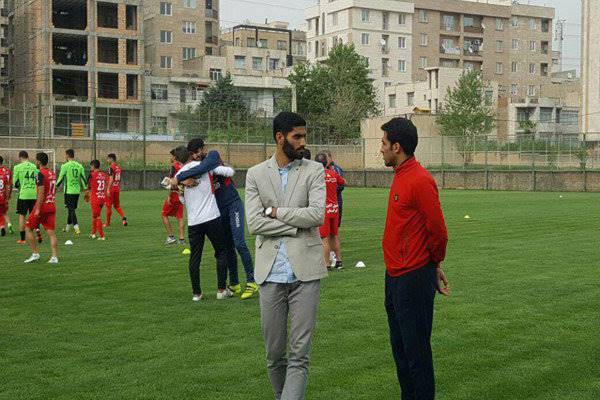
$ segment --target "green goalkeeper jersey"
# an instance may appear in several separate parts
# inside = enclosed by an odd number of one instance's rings
[[[65,163],[61,166],[60,172],[57,181],[57,187],[65,180],[65,194],[79,194],[86,189],[85,171],[82,165],[78,162],[74,160],[70,160]]]
[[[23,200],[36,200],[37,196],[37,187],[36,182],[39,171],[35,165],[29,161],[23,161],[15,166],[13,172],[13,185],[19,189],[19,194],[18,199]]]

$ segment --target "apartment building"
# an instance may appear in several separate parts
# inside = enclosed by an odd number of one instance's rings
[[[4,111],[7,105],[7,100],[5,97],[5,87],[7,83],[8,73],[8,43],[7,41],[9,33],[9,24],[8,13],[9,15],[8,7],[10,7],[9,1],[0,0],[0,110]]]
[[[598,22],[600,19],[600,9],[596,1],[590,0],[582,0],[582,35],[581,68],[582,93],[581,102],[581,131],[586,133],[586,140],[596,142],[600,141],[600,64],[597,57],[600,53],[600,25]]]
[[[141,37],[140,0],[106,1],[84,0],[25,0],[12,2],[8,12],[10,21],[9,54],[9,78],[7,86],[11,107],[18,111],[13,113],[15,131],[40,133],[46,136],[82,136],[94,133],[139,131],[142,104],[143,56]]]
[[[306,9],[305,16],[307,23],[308,61],[313,62],[320,62],[327,59],[330,49],[340,43],[354,44],[357,52],[365,58],[369,65],[372,78],[382,104],[385,100],[384,88],[395,84],[412,82],[412,51],[414,47],[413,22],[414,5],[410,2],[391,0],[320,0],[318,4]]]

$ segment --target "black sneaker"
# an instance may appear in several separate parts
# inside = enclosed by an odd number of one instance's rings
[[[5,235],[6,237],[6,230],[3,226],[0,230],[0,236],[4,237]]]
[[[338,270],[344,269],[343,268],[343,266],[342,261],[337,261],[336,264],[335,268]]]
[[[122,225],[126,227],[127,226],[128,226],[127,218],[125,217],[123,217],[122,221]]]

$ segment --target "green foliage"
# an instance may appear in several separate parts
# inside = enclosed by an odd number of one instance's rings
[[[519,128],[524,131],[524,134],[530,136],[535,134],[537,127],[537,123],[533,121],[529,120],[522,120],[524,121],[519,121]]]
[[[484,94],[484,84],[479,71],[472,71],[461,76],[456,87],[448,89],[437,121],[442,135],[455,137],[456,145],[466,164],[470,163],[473,148],[491,132],[495,126],[494,115],[490,100]]]
[[[296,87],[298,112],[315,125],[319,125],[326,133],[327,140],[347,139],[360,137],[360,121],[365,118],[379,115],[380,111],[368,66],[364,58],[357,53],[353,45],[342,45],[335,46],[330,52],[328,59],[321,64],[309,65],[299,65],[295,67],[289,78],[290,82]]]

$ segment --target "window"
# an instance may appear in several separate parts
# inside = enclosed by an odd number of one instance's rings
[[[184,88],[180,88],[180,103],[186,103],[186,89]]]
[[[165,31],[161,30],[160,33],[160,41],[161,43],[170,44],[172,43],[172,32],[170,31]]]
[[[440,60],[440,64],[442,67],[451,68],[457,68],[458,66],[458,60],[442,60],[444,59]]]
[[[161,15],[170,16],[172,15],[172,4],[169,2],[160,2],[160,13]]]
[[[428,34],[424,33],[421,33],[420,38],[420,45],[423,46],[427,46],[428,44]]]
[[[503,41],[498,40],[497,42],[496,40],[496,52],[503,52]]]
[[[399,60],[398,63],[398,68],[399,72],[406,72],[406,61],[404,60]]]
[[[517,27],[519,27],[519,18],[515,16],[515,17],[512,18],[512,26],[516,28]]]
[[[511,64],[511,72],[513,73],[517,73],[518,71],[518,62],[514,61]]]
[[[287,42],[284,40],[278,40],[277,43],[277,49],[280,50],[287,50]]]
[[[252,60],[252,68],[255,70],[262,70],[263,68],[263,58],[259,57],[253,57]]]
[[[388,77],[389,75],[389,59],[385,58],[383,58],[382,61],[382,77]]]
[[[367,9],[362,9],[361,16],[362,23],[363,22],[370,22],[370,11]]]
[[[428,61],[427,57],[420,57],[419,62],[419,68],[421,68],[423,69],[428,67]]]
[[[275,70],[279,68],[279,59],[275,59],[271,58],[273,59],[269,59],[269,69],[271,70]]]
[[[333,26],[337,26],[338,24],[338,14],[339,13],[335,12],[331,14],[332,27]]]
[[[552,119],[553,112],[553,108],[549,107],[541,107],[540,110],[540,114],[539,121],[543,123],[545,123],[552,122],[553,118]]]
[[[516,84],[511,84],[511,95],[516,96],[518,95],[518,85]]]
[[[258,47],[263,48],[268,48],[268,40],[266,39],[259,39],[258,43]]]
[[[406,37],[404,37],[400,36],[399,38],[398,36],[398,48],[402,49],[406,49]]]
[[[414,92],[408,92],[407,95],[407,105],[409,106],[413,106],[414,104]]]
[[[369,45],[370,37],[368,33],[362,33],[361,37],[361,41],[362,45]]]
[[[163,69],[171,69],[172,67],[172,57],[168,56],[161,56],[160,61],[160,67]]]
[[[256,39],[252,37],[248,37],[247,40],[247,47],[256,47]]]
[[[188,34],[195,34],[196,32],[196,23],[194,22],[188,21],[184,21],[183,24],[183,28],[182,26],[183,33]]]
[[[532,51],[536,51],[536,41],[530,41],[529,46],[529,50]]]
[[[183,60],[188,60],[192,59],[196,57],[196,49],[194,48],[188,48],[184,47],[183,50]]]
[[[246,57],[244,56],[240,56],[236,55],[234,59],[234,65],[236,69],[245,69],[246,67]]]
[[[399,16],[399,25],[406,25],[407,21],[407,15],[404,13],[400,13]]]
[[[484,95],[485,97],[488,102],[492,102],[493,100],[494,95],[494,91],[491,89],[486,89]]]
[[[209,71],[209,75],[211,80],[215,81],[219,80],[222,76],[222,70],[220,69],[213,69],[212,67]]]
[[[195,9],[197,5],[197,1],[195,0],[184,0],[184,7],[187,8],[191,8]]]
[[[456,25],[454,16],[450,15],[443,15],[442,18],[442,28],[447,31],[455,31],[456,29]]]
[[[365,62],[367,67],[371,66],[370,65],[370,58],[368,57],[363,57],[363,58]]]
[[[519,40],[517,39],[512,39],[512,50],[518,50],[519,48]]]
[[[528,88],[528,96],[535,96],[536,94],[536,89],[534,85],[529,85]]]
[[[419,9],[419,22],[422,23],[427,23],[428,21],[428,14],[427,10],[425,10],[421,9],[420,11]]]
[[[501,31],[505,30],[504,29],[504,20],[500,18],[496,18],[496,30]]]
[[[166,85],[156,84],[152,84],[151,87],[151,96],[152,100],[168,100],[168,86]]]
[[[155,133],[163,133],[167,132],[167,117],[153,116],[152,119],[152,132]]]
[[[475,67],[474,63],[470,62],[464,62],[464,69],[468,71],[472,71],[476,68]]]
[[[537,28],[537,26],[536,19],[532,18],[529,21],[529,26],[530,30],[536,30]]]
[[[312,28],[312,19],[309,19],[308,22],[308,30],[309,32]]]
[[[534,63],[530,63],[529,66],[529,73],[531,74],[535,74],[536,72],[536,64]]]
[[[496,63],[496,74],[502,74],[503,72],[503,63]]]
[[[396,108],[396,95],[394,94],[388,96],[389,102],[389,108]]]

